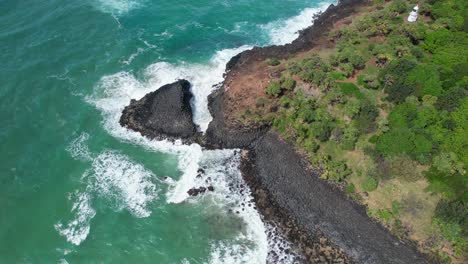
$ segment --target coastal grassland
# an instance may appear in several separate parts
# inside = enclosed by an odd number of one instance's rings
[[[351,198],[367,206],[369,216],[374,217],[398,236],[416,241],[422,251],[431,252],[439,261],[459,263],[468,261],[467,189],[468,141],[468,38],[467,27],[468,1],[434,0],[420,1],[420,17],[416,23],[406,23],[406,17],[416,1],[395,0],[391,1],[375,1],[368,12],[361,12],[351,20],[335,27],[327,37],[325,49],[316,48],[284,60],[270,59],[264,63],[275,73],[265,88],[264,96],[257,98],[255,105],[244,111],[240,119],[245,123],[270,123],[285,139],[294,143],[299,151],[309,158],[312,166],[322,169],[321,177],[340,186]]]

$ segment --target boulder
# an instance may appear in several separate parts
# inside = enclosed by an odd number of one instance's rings
[[[190,83],[185,80],[180,80],[163,86],[157,90],[149,93],[139,100],[131,100],[130,105],[124,108],[119,122],[123,126],[139,132],[144,136],[161,139],[168,138],[177,139],[175,138],[187,139],[191,139],[198,133],[192,117],[192,110],[190,102],[193,96],[190,90]]]

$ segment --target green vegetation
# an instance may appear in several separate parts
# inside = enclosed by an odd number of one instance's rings
[[[268,60],[268,65],[273,66],[277,66],[281,64],[280,60],[277,59],[277,58],[273,58]]]
[[[356,18],[352,23],[331,32],[330,38],[336,45],[331,55],[311,53],[299,59],[292,58],[286,61],[287,69],[282,73],[283,77],[272,81],[265,91],[274,106],[263,121],[268,122],[286,139],[291,141],[307,155],[313,165],[321,169],[323,178],[333,182],[347,182],[346,192],[355,199],[368,205],[370,215],[377,218],[399,236],[407,236],[419,240],[423,250],[430,250],[442,260],[452,259],[464,262],[468,259],[467,196],[468,179],[466,172],[468,161],[468,37],[467,22],[468,2],[449,0],[429,0],[422,4],[419,22],[409,24],[405,22],[407,14],[416,1],[395,0],[391,1],[376,1],[381,7]]]

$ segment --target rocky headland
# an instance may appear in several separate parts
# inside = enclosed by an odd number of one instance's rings
[[[367,1],[342,0],[337,6],[331,6],[315,20],[314,25],[302,31],[298,39],[288,45],[257,48],[243,52],[236,56],[227,64],[225,80],[220,89],[216,90],[209,98],[209,107],[213,120],[205,134],[197,132],[192,117],[190,84],[185,79],[162,87],[139,100],[132,100],[125,109],[120,120],[121,125],[136,131],[149,138],[181,139],[185,142],[195,142],[206,148],[243,148],[241,169],[244,177],[252,191],[256,203],[265,220],[274,222],[297,248],[304,257],[305,263],[426,263],[425,257],[419,253],[414,245],[394,237],[382,226],[368,217],[364,208],[348,198],[339,189],[319,178],[319,172],[309,168],[309,164],[295,150],[293,145],[284,141],[267,125],[246,125],[238,120],[240,112],[261,96],[271,74],[264,62],[268,58],[282,58],[327,45],[326,37],[329,30],[337,25],[351,19],[358,9],[367,7]],[[193,189],[190,195],[197,195],[209,190]]]

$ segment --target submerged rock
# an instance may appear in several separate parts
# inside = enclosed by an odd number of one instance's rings
[[[130,105],[123,110],[119,123],[123,126],[139,132],[143,135],[152,138],[175,138],[190,139],[196,135],[197,130],[192,117],[192,110],[190,102],[193,96],[190,90],[190,83],[185,80],[179,80],[173,83],[165,85],[153,92],[149,93],[139,100],[131,100]]]
[[[208,191],[214,191],[214,187],[212,186],[207,186],[209,187],[204,187],[192,188],[187,191],[188,195],[193,197],[195,196],[199,196],[197,195],[202,194]]]

